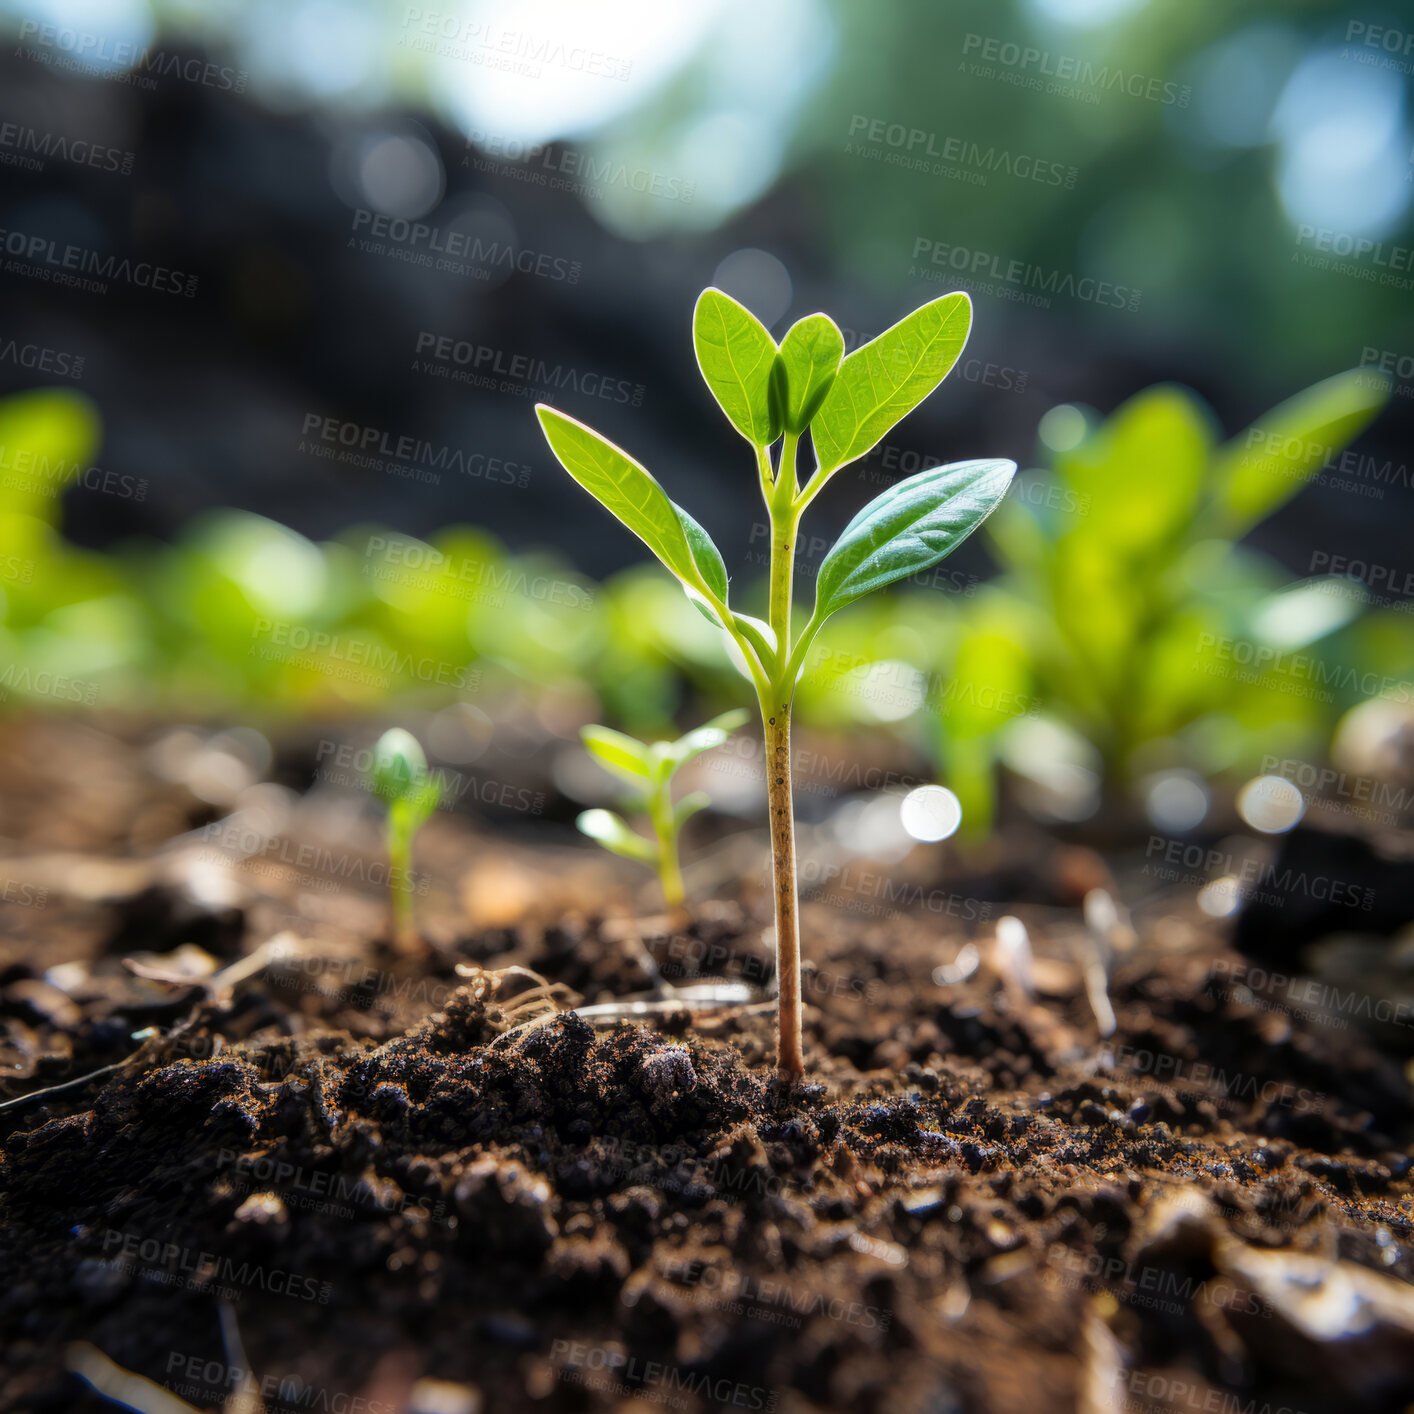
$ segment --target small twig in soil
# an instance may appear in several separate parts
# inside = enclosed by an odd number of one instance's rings
[[[136,976],[174,986],[202,989],[211,1000],[224,1003],[229,1001],[237,984],[262,971],[272,961],[300,957],[306,950],[292,932],[282,932],[259,946],[249,954],[224,968],[205,976],[189,975],[138,961],[133,958],[123,958],[123,965]]]
[[[281,933],[260,946],[247,956],[208,977],[193,977],[144,964],[130,958],[123,959],[124,965],[137,976],[171,985],[199,990],[205,993],[207,1000],[219,1006],[228,1004],[237,984],[262,970],[273,958],[299,955],[292,945],[298,942],[291,933]],[[200,1010],[200,1002],[164,1035],[154,1027],[134,1034],[134,1039],[142,1038],[142,1044],[124,1059],[80,1076],[1,1102],[0,1112],[82,1087],[90,1082],[126,1069],[154,1053],[153,1042],[174,1039],[195,1024]]]
[[[710,983],[681,988],[668,987],[668,996],[644,995],[622,998],[614,1002],[572,1007],[540,1016],[507,1029],[491,1042],[492,1049],[509,1037],[549,1024],[560,1016],[571,1012],[596,1027],[612,1026],[622,1021],[640,1018],[669,1016],[681,1012],[693,1013],[737,1008],[744,1014],[772,1010],[776,1004],[773,999],[752,1003],[750,986],[737,983]]]
[[[266,1414],[264,1403],[255,1389],[248,1359],[240,1334],[236,1313],[230,1302],[223,1299],[218,1304],[222,1340],[226,1355],[228,1375],[237,1375],[238,1379],[231,1381],[238,1386],[228,1398],[223,1408],[223,1414]]]
[[[85,1382],[104,1398],[143,1414],[199,1414],[194,1406],[179,1398],[154,1381],[122,1367],[89,1342],[76,1340],[67,1347],[65,1355],[66,1368]]]
[[[0,1103],[0,1111],[18,1107],[37,1099],[58,1094],[83,1086],[89,1082],[122,1069],[130,1063],[140,1053],[141,1048],[123,1060],[100,1068],[84,1075],[10,1099]]]

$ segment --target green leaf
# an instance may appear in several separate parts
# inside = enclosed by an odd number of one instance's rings
[[[818,412],[837,376],[844,351],[844,338],[833,320],[823,313],[816,313],[797,321],[782,340],[772,377],[780,384],[776,396],[782,402],[781,416],[786,429],[797,434],[803,432]]]
[[[877,589],[931,567],[958,546],[1000,502],[1016,470],[1014,462],[999,460],[974,460],[932,468],[903,481],[876,498],[854,517],[822,564],[817,578],[816,622]]]
[[[650,778],[652,757],[650,748],[632,737],[600,725],[581,727],[580,736],[587,750],[605,767],[631,784],[637,785]]]
[[[1382,408],[1388,396],[1388,382],[1363,368],[1335,375],[1301,392],[1260,417],[1250,428],[1218,451],[1213,471],[1214,494],[1222,534],[1237,537],[1290,499],[1322,465],[1350,443]]]
[[[689,732],[672,744],[671,749],[675,764],[679,766],[701,753],[722,745],[730,735],[749,719],[750,713],[745,709],[733,709]]]
[[[656,844],[631,829],[621,817],[608,810],[596,808],[581,813],[576,820],[577,828],[584,834],[615,854],[651,865],[657,865],[658,849]]]
[[[751,645],[763,667],[768,667],[777,655],[777,640],[775,632],[766,621],[741,613],[733,612],[732,619],[738,633]]]
[[[820,470],[826,475],[869,452],[896,424],[934,390],[951,369],[965,346],[971,323],[971,304],[967,294],[957,291],[926,304],[844,359],[810,428]]]
[[[725,602],[728,595],[728,578],[722,555],[704,528],[684,510],[674,504],[674,508],[680,520],[693,561],[702,579],[720,601]]]
[[[767,330],[747,309],[722,291],[709,287],[700,295],[694,312],[693,335],[698,364],[710,390],[736,430],[757,448],[769,446],[780,434],[780,426],[772,422],[769,389],[770,374],[776,355],[776,344]]]
[[[710,798],[705,792],[698,791],[690,793],[677,803],[673,815],[673,825],[675,830],[679,829],[691,817],[710,805]]]
[[[535,409],[550,448],[571,476],[645,543],[658,559],[690,589],[725,597],[727,580],[723,559],[706,532],[687,513],[673,503],[648,471],[621,449],[581,422],[542,403]]]
[[[58,519],[58,500],[66,485],[86,469],[100,438],[100,421],[92,403],[80,394],[63,389],[45,388],[8,396],[0,405],[0,452],[11,474],[0,478],[0,516],[13,511],[51,521]]]
[[[1173,542],[1191,522],[1203,490],[1213,444],[1207,411],[1191,391],[1172,385],[1160,385],[1143,390],[1126,401],[1098,429],[1075,448],[1056,456],[1056,469],[1085,513],[1074,516],[1074,532],[1101,542],[1106,557],[1145,562],[1164,544]]]

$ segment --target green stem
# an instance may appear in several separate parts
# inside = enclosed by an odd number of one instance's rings
[[[792,1081],[803,1075],[800,951],[791,780],[789,694],[784,692],[762,703],[774,883],[779,1032],[778,1070],[783,1080]]]
[[[685,899],[685,890],[680,867],[677,845],[677,832],[673,817],[669,775],[653,792],[650,801],[650,818],[658,843],[658,871],[666,905],[670,910],[680,907]]]
[[[772,526],[769,621],[777,640],[782,669],[761,699],[774,884],[779,1024],[778,1070],[783,1080],[795,1080],[804,1074],[801,1033],[800,954],[791,772],[790,725],[795,676],[792,671],[791,628],[794,559],[799,516],[796,500],[795,454],[798,438],[786,435],[770,506]]]
[[[415,953],[421,949],[421,940],[417,932],[413,912],[413,889],[410,860],[410,834],[390,820],[388,835],[388,849],[390,868],[390,887],[394,947],[400,952]]]

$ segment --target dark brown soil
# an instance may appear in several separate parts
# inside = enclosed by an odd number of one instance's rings
[[[507,1036],[526,967],[593,1003],[704,974],[768,981],[764,879],[755,875],[679,927],[624,906],[626,874],[578,849],[510,845],[439,818],[420,844],[439,885],[424,907],[435,955],[412,962],[384,950],[377,890],[348,886],[320,913],[302,891],[300,868],[234,871],[237,891],[223,904],[186,857],[112,863],[133,846],[110,821],[77,814],[59,835],[11,852],[0,949],[0,998],[15,1097],[132,1055],[134,1030],[158,1028],[129,1064],[95,1082],[0,1111],[3,1410],[110,1409],[65,1369],[65,1352],[80,1341],[206,1410],[253,1386],[269,1412],[638,1408],[899,1411],[1398,1410],[1414,1397],[1414,1181],[1407,1152],[1414,1118],[1402,1062],[1379,1052],[1351,1015],[1314,1012],[1286,991],[1232,986],[1247,967],[1187,897],[1150,898],[1109,984],[1119,1029],[1101,1039],[1076,963],[1075,881],[1106,876],[1099,858],[1026,841],[1033,902],[1017,907],[1036,944],[1036,997],[1028,1001],[989,950],[997,906],[968,891],[966,862],[911,864],[928,892],[886,909],[858,876],[803,907],[809,1084],[782,1091],[772,1074],[774,1016],[758,1008],[595,1030],[575,1013]],[[273,962],[220,998],[130,975],[120,958],[194,942],[225,965],[292,922],[320,952]],[[122,766],[151,819],[197,824],[191,801]],[[972,938],[982,965],[952,986],[932,978]],[[32,779],[16,764],[9,797],[21,814]],[[103,887],[77,885],[106,859]]]

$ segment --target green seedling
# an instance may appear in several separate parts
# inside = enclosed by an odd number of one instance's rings
[[[940,743],[949,783],[963,800],[965,822],[985,828],[994,792],[994,767],[1006,756],[1017,713],[995,705],[1040,700],[1057,723],[1092,745],[1106,791],[1118,805],[1147,770],[1167,760],[1212,775],[1237,759],[1253,764],[1285,742],[1293,754],[1315,749],[1331,713],[1319,693],[1294,693],[1282,663],[1311,663],[1364,606],[1359,597],[1335,593],[1318,577],[1293,586],[1288,571],[1242,540],[1334,461],[1377,414],[1389,396],[1386,380],[1357,369],[1324,380],[1270,410],[1237,436],[1223,441],[1212,413],[1193,392],[1171,384],[1138,392],[1102,421],[1065,407],[1047,419],[1068,418],[1066,447],[1052,453],[1056,498],[1043,505],[1013,496],[986,528],[1004,574],[968,605],[952,654],[940,663],[958,681],[983,680],[994,690],[986,702],[955,701],[940,716]],[[1252,655],[1253,670],[1237,672],[1219,654],[1235,642]],[[1365,653],[1346,643],[1342,658],[1365,663]]]
[[[704,528],[673,502],[649,472],[626,452],[578,420],[543,404],[535,409],[551,449],[568,473],[648,546],[707,619],[726,634],[756,693],[763,721],[774,881],[779,1017],[778,1069],[786,1080],[803,1075],[796,869],[791,789],[790,728],[794,694],[809,648],[827,618],[871,592],[932,567],[977,528],[1003,497],[1016,468],[1010,461],[976,460],[935,467],[895,484],[856,514],[818,569],[814,608],[803,626],[792,629],[792,592],[796,539],[802,515],[836,472],[866,454],[940,383],[959,358],[971,326],[971,304],[965,293],[951,293],[928,303],[846,358],[842,333],[827,315],[814,313],[793,324],[779,344],[748,310],[720,290],[708,288],[697,301],[693,327],[696,355],[704,379],[723,412],[751,449],[772,532],[767,617],[763,620],[732,608],[724,559]],[[801,479],[796,454],[808,429],[814,465]]]
[[[581,728],[581,737],[590,754],[631,789],[623,803],[626,808],[648,815],[654,838],[650,839],[630,827],[621,815],[605,809],[592,809],[579,814],[576,824],[584,834],[615,854],[642,862],[657,870],[667,907],[678,908],[685,899],[677,839],[684,823],[711,802],[702,791],[691,792],[675,804],[672,797],[672,781],[679,768],[697,756],[724,743],[732,732],[745,723],[750,713],[735,708],[672,742],[647,743],[600,725]]]
[[[396,727],[384,733],[376,745],[368,779],[373,792],[386,802],[390,890],[394,945],[400,952],[415,953],[423,946],[416,929],[413,911],[413,877],[411,869],[411,845],[417,832],[436,809],[441,797],[441,783],[429,773],[422,747],[408,731]]]

